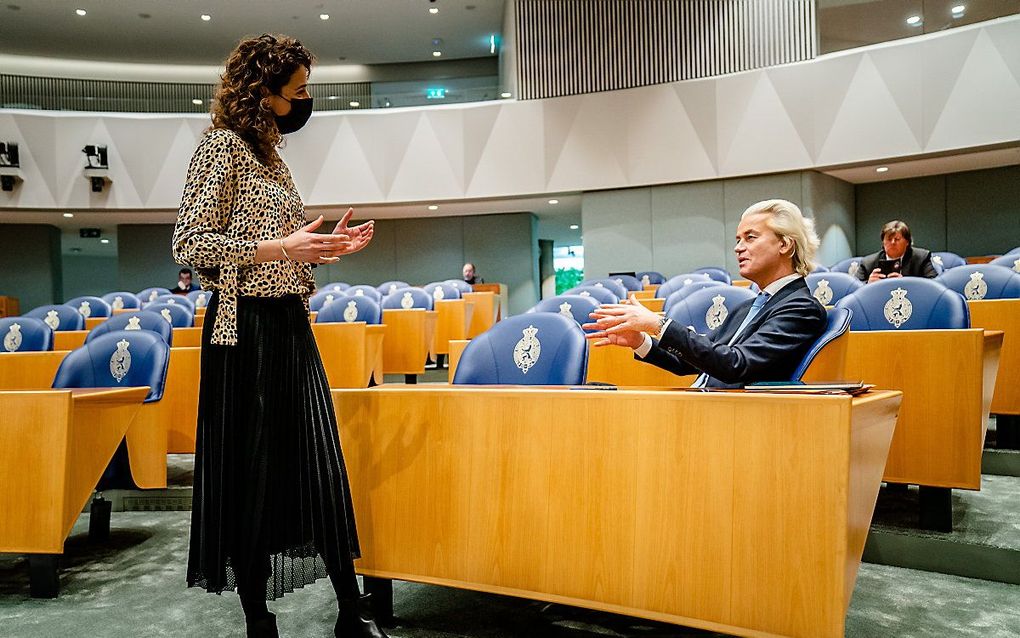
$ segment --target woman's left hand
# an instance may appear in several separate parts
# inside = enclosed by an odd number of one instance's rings
[[[349,247],[345,248],[340,254],[347,255],[355,253],[361,250],[369,244],[374,234],[374,220],[370,220],[357,226],[351,227],[347,227],[354,213],[353,207],[348,209],[333,230],[332,234],[337,235],[345,235],[349,237]]]

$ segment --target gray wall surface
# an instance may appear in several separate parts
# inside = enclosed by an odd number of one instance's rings
[[[123,224],[117,226],[118,270],[118,281],[114,289],[136,292],[148,287],[157,286],[173,288],[176,284],[181,266],[174,262],[171,252],[171,242],[174,228],[174,224]]]
[[[61,301],[84,295],[101,296],[109,292],[113,291],[119,281],[118,260],[116,256],[95,256],[71,254],[62,254],[62,261],[64,297]],[[132,288],[133,293],[141,288]]]
[[[582,224],[584,241],[586,277],[604,276],[610,271],[655,270],[669,276],[706,266],[725,266],[733,275],[738,272],[732,247],[740,216],[749,205],[765,199],[782,198],[798,204],[806,215],[814,218],[819,236],[823,241],[818,257],[819,263],[828,264],[852,255],[855,247],[854,192],[852,184],[815,172],[801,172],[640,188],[584,193],[582,201]]]
[[[964,257],[989,254],[1000,254],[1020,245],[1020,165],[984,170],[857,185],[857,228],[862,255],[881,249],[880,234],[881,225],[892,219],[901,219],[910,226],[914,242],[919,246],[933,250],[954,252]]]
[[[48,225],[4,224],[0,230],[0,296],[18,297],[21,312],[26,312],[37,306],[64,301],[60,253],[60,232],[57,227]]]

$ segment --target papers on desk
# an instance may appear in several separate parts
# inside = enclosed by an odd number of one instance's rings
[[[793,382],[767,382],[746,385],[744,389],[751,392],[806,394],[847,394],[854,396],[862,394],[875,387],[871,384],[866,384],[862,382],[838,382],[815,382],[811,383]]]

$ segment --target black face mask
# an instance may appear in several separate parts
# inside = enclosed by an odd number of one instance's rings
[[[291,110],[285,115],[274,115],[277,128],[281,134],[288,134],[296,131],[303,127],[309,119],[312,112],[313,104],[313,98],[296,98],[289,100],[279,96],[291,104]]]

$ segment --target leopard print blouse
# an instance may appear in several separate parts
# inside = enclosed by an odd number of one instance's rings
[[[278,297],[289,294],[301,295],[306,304],[315,287],[310,264],[288,261],[254,263],[258,240],[280,240],[305,225],[303,203],[285,164],[270,168],[259,162],[249,146],[239,135],[228,129],[213,129],[205,134],[191,160],[172,243],[174,260],[195,268],[203,289],[219,291],[219,305],[211,339],[212,344],[237,345],[236,309],[238,296]]]

